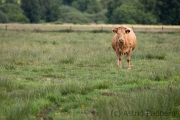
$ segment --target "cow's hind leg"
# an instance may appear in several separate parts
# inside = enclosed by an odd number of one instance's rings
[[[128,55],[127,54],[126,58],[128,65],[128,69],[131,69],[130,64],[130,56]]]

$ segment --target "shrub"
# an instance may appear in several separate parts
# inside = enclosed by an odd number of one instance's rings
[[[113,15],[111,16],[112,20],[110,20],[114,23],[119,23],[134,24],[156,24],[157,22],[157,21],[154,15],[149,12],[146,13],[143,11],[134,7],[135,6],[131,6],[129,5],[124,4],[122,5],[119,7],[118,7],[113,11]]]
[[[62,6],[61,9],[62,15],[60,21],[68,23],[81,24],[85,23],[89,23],[89,19],[85,16],[83,16],[85,15],[76,9],[68,6]]]
[[[7,23],[8,22],[8,18],[6,14],[4,12],[0,11],[0,23]]]
[[[66,6],[61,6],[60,8],[62,13],[74,12],[78,12],[78,10],[72,7],[68,6],[64,5]]]
[[[7,16],[8,17],[10,22],[16,22],[25,23],[29,23],[29,19],[23,14],[23,10],[18,6],[14,4],[4,4],[0,6],[0,10],[4,12]]]
[[[155,59],[164,60],[165,58],[165,54],[147,54],[146,57],[148,59]]]
[[[83,14],[92,22],[94,22],[98,24],[99,23],[105,23],[108,19],[105,14],[106,14],[107,10],[103,10],[95,14],[91,14],[85,13]]]
[[[102,7],[99,1],[95,0],[76,0],[72,2],[72,6],[77,9],[83,12],[86,12],[92,14],[96,13],[102,10]]]
[[[55,20],[54,24],[62,24],[64,23],[60,20],[56,21]]]

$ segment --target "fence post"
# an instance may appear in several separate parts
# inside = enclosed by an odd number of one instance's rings
[[[5,27],[6,32],[8,28],[6,24]]]
[[[70,32],[72,30],[72,26],[70,26]]]
[[[162,33],[164,31],[164,27],[162,25]]]
[[[101,26],[101,30],[103,31],[103,26]]]

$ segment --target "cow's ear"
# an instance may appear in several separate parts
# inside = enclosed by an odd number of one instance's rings
[[[118,28],[114,28],[113,30],[112,28],[112,32],[116,34],[118,30]]]
[[[126,34],[130,33],[130,31],[131,30],[127,29],[125,31]]]

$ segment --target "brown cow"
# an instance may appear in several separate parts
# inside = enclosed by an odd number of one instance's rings
[[[136,37],[132,29],[125,26],[121,26],[119,27],[118,27],[112,30],[113,34],[114,32],[115,34],[112,40],[112,48],[116,51],[117,59],[117,65],[120,67],[122,67],[121,56],[126,54],[126,59],[128,63],[128,69],[131,69],[130,64],[130,58],[133,50],[135,49],[136,45]]]

